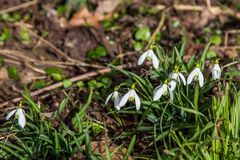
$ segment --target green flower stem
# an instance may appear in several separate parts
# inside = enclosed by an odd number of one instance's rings
[[[199,95],[199,84],[198,82],[195,86],[194,97],[194,109],[197,113],[198,111],[198,107]],[[196,113],[195,117],[195,121],[197,124],[198,116]]]

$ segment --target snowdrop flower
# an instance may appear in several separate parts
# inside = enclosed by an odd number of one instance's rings
[[[120,108],[119,104],[120,100],[122,97],[120,93],[118,91],[120,87],[121,86],[117,86],[117,88],[116,86],[113,93],[112,91],[111,95],[110,93],[106,99],[105,104],[107,104],[110,99],[113,98],[114,102],[114,105],[117,110],[120,110]]]
[[[138,62],[138,65],[144,64],[143,63],[145,60],[146,58],[148,61],[152,61],[153,63],[153,67],[156,69],[158,69],[159,65],[159,60],[155,54],[152,49],[149,49],[143,53],[139,58],[137,64]]]
[[[197,64],[195,68],[190,74],[187,79],[187,84],[189,84],[194,80],[192,79],[196,80],[200,81],[199,82],[200,87],[203,87],[204,82],[204,78],[202,73],[200,69],[200,64]]]
[[[219,65],[219,61],[217,60],[216,60],[214,65],[212,69],[212,76],[214,80],[220,79],[221,75],[221,69]]]
[[[157,86],[154,91],[153,101],[155,101],[159,100],[162,96],[162,95],[166,95],[169,94],[171,102],[173,99],[173,93],[169,86],[168,85],[168,80],[165,80],[164,84],[162,85]]]
[[[15,115],[15,117],[18,118],[18,123],[23,129],[26,124],[25,112],[22,108],[22,107],[21,103],[18,108],[13,110],[10,112],[8,114],[6,118],[7,121],[10,117],[12,117],[14,113]]]
[[[122,98],[119,103],[120,108],[126,104],[128,100],[129,101],[135,101],[136,110],[140,110],[140,107],[141,103],[140,99],[135,90],[135,84],[133,84],[131,88]]]
[[[169,83],[169,85],[172,92],[176,87],[177,81],[180,85],[181,81],[182,81],[185,87],[186,83],[186,80],[182,73],[179,72],[178,67],[179,66],[175,66],[174,69],[174,71],[170,74],[170,78],[172,79]]]

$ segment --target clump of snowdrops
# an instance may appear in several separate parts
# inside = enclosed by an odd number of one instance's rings
[[[240,72],[235,66],[238,61],[234,61],[228,60],[228,63],[219,60],[217,56],[211,56],[207,53],[212,43],[208,43],[204,49],[186,61],[182,60],[185,55],[185,44],[173,48],[170,53],[166,53],[164,49],[158,45],[152,45],[149,49],[139,56],[137,63],[142,69],[143,73],[138,70],[141,75],[128,71],[119,69],[113,66],[112,67],[127,76],[126,80],[115,87],[114,91],[107,97],[106,102],[107,104],[111,98],[114,102],[114,105],[116,109],[113,115],[118,121],[120,120],[126,123],[130,122],[135,124],[135,130],[127,132],[132,137],[129,149],[143,140],[146,146],[141,149],[141,155],[147,155],[153,152],[156,159],[213,159],[217,160],[224,159],[239,159],[239,150],[237,146],[240,146],[240,136],[239,132],[240,120],[240,100],[239,83],[234,77],[239,76]],[[126,118],[121,120],[121,116]],[[141,66],[151,63],[150,65]],[[151,154],[148,158],[152,158]]]
[[[202,88],[209,83],[205,81],[220,81],[222,70],[219,64],[219,59],[216,57],[211,57],[210,62],[212,63],[207,69],[205,66],[204,68],[207,54],[207,48],[200,58],[195,60],[195,55],[191,58],[188,64],[185,64],[182,58],[184,54],[180,55],[179,51],[175,47],[172,54],[177,55],[176,57],[173,55],[172,62],[163,51],[161,47],[157,45],[153,45],[147,50],[141,54],[137,62],[138,65],[143,65],[145,61],[151,62],[153,67],[152,73],[152,77],[156,77],[160,84],[157,85],[151,93],[150,98],[146,100],[148,100],[161,102],[162,97],[166,97],[168,101],[174,102],[174,98],[177,98],[175,94],[177,88],[183,91],[187,89],[190,84],[194,88]],[[107,104],[111,98],[114,102],[114,105],[117,110],[120,110],[123,106],[127,105],[127,102],[132,102],[135,106],[138,111],[141,109],[141,103],[145,97],[149,97],[149,95],[144,95],[140,98],[139,94],[142,94],[142,91],[137,89],[136,86],[145,88],[144,90],[148,88],[152,88],[153,84],[149,84],[152,79],[147,79],[148,84],[142,87],[138,76],[136,74],[130,78],[135,79],[139,79],[132,83],[131,87],[126,89],[128,92],[124,93],[119,92],[120,88],[126,86],[126,83],[122,83],[115,87],[114,91],[107,96],[105,103]],[[206,77],[203,73],[208,69],[211,73],[211,77]],[[165,78],[158,78],[157,74],[165,74]],[[169,62],[167,61],[171,61],[170,65],[166,67]],[[170,72],[166,72],[170,69]]]

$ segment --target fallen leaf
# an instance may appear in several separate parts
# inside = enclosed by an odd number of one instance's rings
[[[1,68],[0,71],[0,80],[4,80],[8,79],[8,72],[6,68]]]
[[[115,10],[120,3],[120,0],[101,0],[103,1],[98,1],[98,6],[95,13],[97,15],[102,15],[106,14],[111,13]]]
[[[225,50],[224,55],[225,55],[229,58],[234,58],[238,56],[238,54],[235,48],[230,48]]]
[[[99,22],[105,19],[105,16],[101,15],[95,15],[89,11],[87,7],[83,7],[79,12],[75,13],[69,22],[70,26],[75,26],[86,25],[86,24],[90,26],[97,27],[99,27]]]

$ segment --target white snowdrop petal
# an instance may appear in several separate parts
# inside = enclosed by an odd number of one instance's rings
[[[182,73],[179,72],[179,75],[185,87],[186,83],[186,80]]]
[[[156,91],[153,98],[154,101],[159,100],[163,94],[167,91],[167,86],[165,83],[162,87],[157,90]]]
[[[122,98],[119,103],[119,107],[120,107],[124,106],[127,102],[130,96],[131,92],[131,90],[125,94]]]
[[[107,104],[112,96],[113,94],[112,92],[111,95],[110,93],[106,99],[105,104]]]
[[[134,92],[134,96],[136,108],[136,110],[138,110],[139,112],[140,108],[141,102],[139,97],[135,91]]]
[[[148,50],[142,54],[139,58],[137,63],[138,65],[142,65],[146,58],[148,54]]]
[[[171,91],[174,91],[176,87],[176,83],[177,84],[175,80],[171,80],[169,83],[169,84]]]
[[[151,54],[152,58],[153,65],[155,69],[158,69],[159,65],[159,60],[155,54],[153,53]]]
[[[199,79],[199,83],[200,87],[203,87],[204,82],[204,78],[202,73],[201,70],[198,74]]]
[[[196,67],[189,75],[187,79],[187,84],[189,85],[192,81],[197,72],[196,68],[197,69]]]
[[[118,95],[116,96],[114,101],[114,105],[117,109],[117,106],[119,106],[119,103],[121,99],[121,95],[120,94],[116,94]],[[120,109],[120,108],[119,107],[119,109]]]
[[[15,109],[8,113],[7,117],[6,115],[6,120],[8,120],[11,116],[12,118],[12,115],[18,110],[16,109]]]
[[[19,108],[19,113],[18,122],[21,127],[24,128],[24,127],[26,123],[26,119],[24,114],[21,108],[21,111]]]
[[[159,85],[154,89],[153,94],[155,94],[158,89],[162,87],[162,85]]]
[[[170,100],[173,101],[173,93],[170,88],[168,88],[169,96],[170,96]]]
[[[217,64],[215,64],[212,70],[212,76],[214,80],[221,78],[221,69],[219,65]]]

